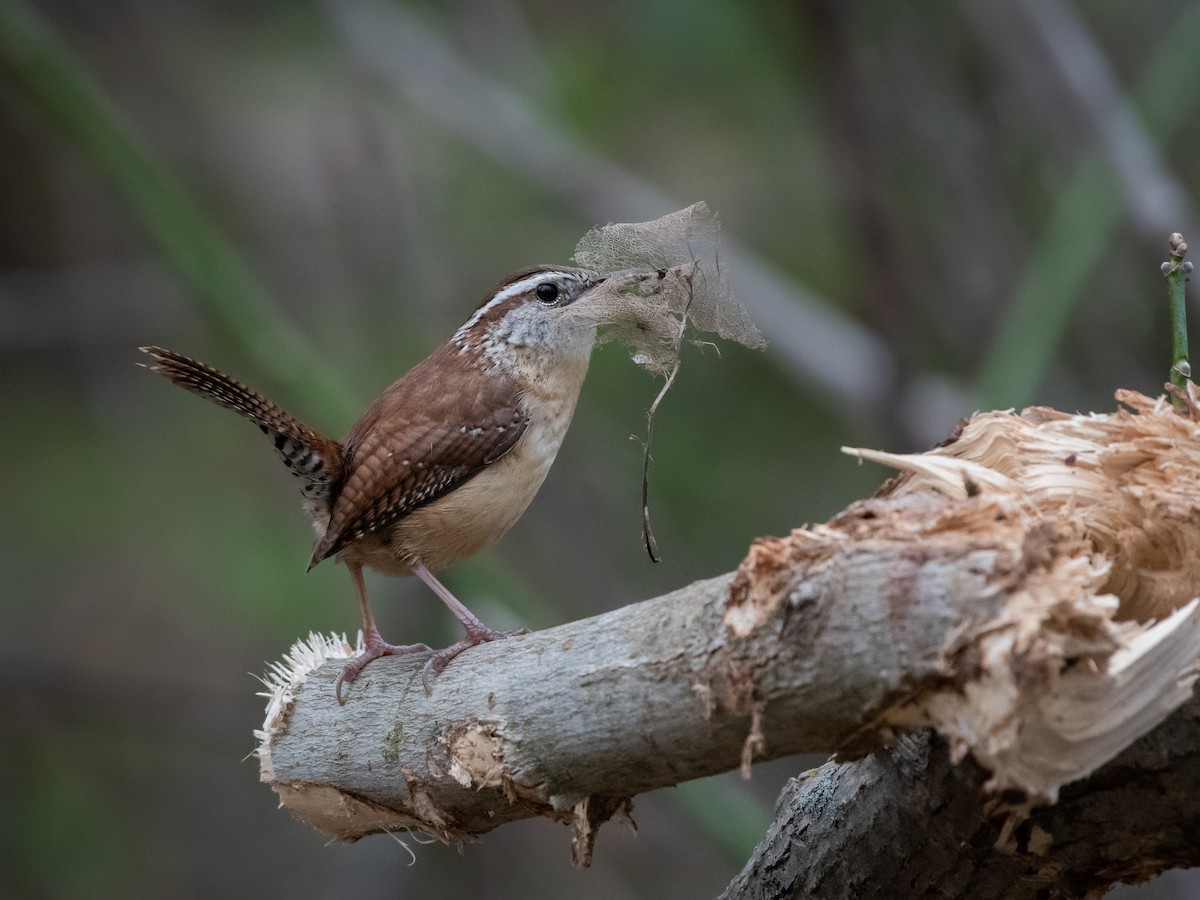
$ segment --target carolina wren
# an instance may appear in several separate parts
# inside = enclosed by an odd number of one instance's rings
[[[213,368],[158,347],[140,348],[155,360],[151,368],[178,385],[252,420],[271,440],[285,465],[300,479],[305,508],[312,517],[317,540],[308,568],[334,555],[349,568],[360,607],[366,651],[345,666],[336,684],[337,699],[343,704],[342,684],[353,682],[368,663],[380,656],[430,651],[424,644],[394,645],[382,640],[371,614],[362,573],[364,566],[392,575],[417,575],[450,609],[466,629],[465,639],[433,654],[424,668],[425,685],[459,653],[477,644],[506,636],[485,626],[432,573],[469,556],[503,536],[524,512],[545,478],[571,421],[596,337],[594,320],[564,314],[564,309],[605,279],[596,272],[544,265],[519,272],[502,281],[453,336],[382,393],[340,443],[308,427],[270,401]]]

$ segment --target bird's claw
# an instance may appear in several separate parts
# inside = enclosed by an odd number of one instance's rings
[[[468,628],[466,638],[432,654],[422,669],[422,683],[427,696],[432,694],[432,679],[440,674],[452,660],[464,651],[480,644],[511,637],[529,634],[530,629],[522,627],[507,631],[500,631],[485,627],[480,628]]]
[[[342,692],[343,684],[353,683],[369,663],[383,656],[396,656],[422,652],[431,652],[431,648],[422,643],[406,645],[394,645],[385,642],[381,640],[368,640],[365,651],[345,665],[335,684],[335,692],[339,705],[345,705],[346,699]]]

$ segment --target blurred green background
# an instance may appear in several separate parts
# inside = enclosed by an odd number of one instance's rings
[[[278,810],[248,754],[263,711],[253,675],[309,630],[353,631],[359,623],[348,577],[333,564],[304,575],[311,534],[294,484],[255,429],[139,370],[139,344],[159,343],[228,370],[315,426],[340,436],[376,393],[453,331],[500,276],[534,262],[567,262],[578,239],[594,223],[649,220],[703,198],[722,215],[729,278],[772,344],[766,353],[691,350],[656,423],[650,499],[663,563],[652,566],[639,543],[641,433],[657,385],[613,345],[598,350],[571,433],[537,501],[499,547],[445,577],[490,624],[542,627],[613,608],[736,567],[751,539],[824,519],[883,479],[838,453],[841,444],[922,450],[976,409],[1043,403],[1070,410],[1111,410],[1116,387],[1158,391],[1168,368],[1169,322],[1159,264],[1173,229],[1196,239],[1200,2],[1021,0],[908,3],[667,0],[602,4],[534,0],[235,2],[0,0],[0,408],[3,412],[0,671],[0,891],[6,896],[333,896],[702,897],[719,892],[763,832],[780,785],[806,763],[786,760],[636,799],[637,835],[607,825],[591,871],[572,871],[566,829],[540,820],[506,827],[461,853],[382,838],[335,846]],[[450,642],[453,620],[415,579],[370,581],[382,633],[394,641]],[[1138,896],[1183,896],[1178,875],[1137,891]]]

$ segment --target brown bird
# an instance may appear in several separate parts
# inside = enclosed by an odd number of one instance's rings
[[[466,638],[431,655],[423,673],[425,684],[459,653],[477,644],[507,636],[486,626],[432,574],[469,556],[503,536],[524,512],[542,483],[570,424],[596,337],[595,321],[566,313],[568,306],[605,279],[596,272],[544,265],[519,272],[502,281],[452,337],[381,394],[340,443],[306,426],[275,404],[213,368],[156,346],[140,348],[155,360],[151,368],[178,385],[252,420],[272,441],[284,464],[300,479],[305,509],[312,517],[317,540],[309,568],[334,555],[349,568],[360,606],[366,651],[345,666],[336,684],[337,699],[343,704],[342,684],[354,682],[366,665],[377,657],[429,651],[425,644],[393,645],[382,640],[371,614],[362,573],[365,566],[390,575],[418,575],[464,625]]]

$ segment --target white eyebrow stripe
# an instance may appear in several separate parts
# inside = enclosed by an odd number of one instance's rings
[[[563,278],[578,278],[577,274],[572,272],[552,271],[545,271],[537,273],[512,284],[500,291],[474,313],[455,333],[454,339],[459,340],[491,309],[510,298],[526,291],[545,281],[553,281]]]

